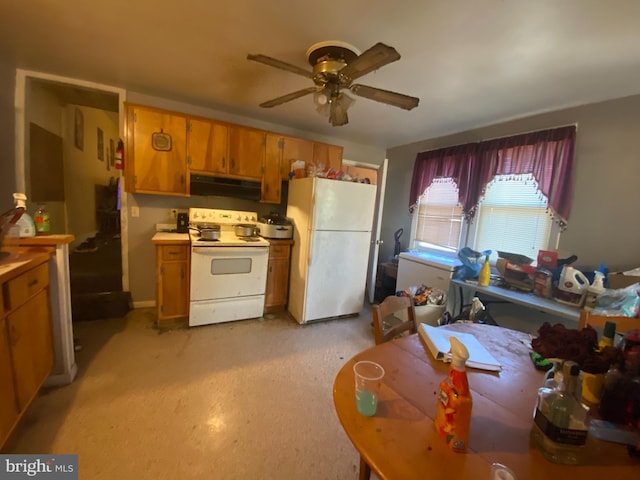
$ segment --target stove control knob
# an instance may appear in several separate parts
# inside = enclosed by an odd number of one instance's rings
[[[236,217],[236,218],[239,222],[241,219],[241,215],[238,214]]]

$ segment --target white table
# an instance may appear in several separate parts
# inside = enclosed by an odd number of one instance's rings
[[[543,298],[530,293],[491,285],[485,287],[455,279],[451,281],[451,285],[458,288],[460,292],[460,305],[464,304],[464,291],[469,292],[472,296],[479,294],[484,296],[492,297],[504,301],[565,318],[578,322],[580,315],[580,309],[557,302],[555,300]]]

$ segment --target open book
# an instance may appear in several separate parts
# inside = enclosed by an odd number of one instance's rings
[[[455,336],[464,344],[469,353],[469,358],[466,363],[467,367],[493,371],[500,371],[502,367],[499,363],[477,339],[474,335],[467,333],[459,332],[440,327],[434,327],[423,323],[418,326],[418,332],[424,343],[435,359],[445,362],[451,362],[451,357],[449,353],[450,347],[449,336]]]

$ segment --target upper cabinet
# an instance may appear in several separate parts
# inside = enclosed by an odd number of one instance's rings
[[[336,168],[334,169],[340,170],[342,166],[343,147],[336,146],[322,143],[315,142],[313,152],[313,162],[316,168],[323,169]]]
[[[262,192],[261,201],[267,203],[281,203],[281,182],[288,180],[292,162],[296,160],[303,160],[306,166],[314,165],[316,169],[341,168],[343,147],[315,142],[207,118],[192,116],[150,107],[127,103],[125,118],[125,187],[128,192],[171,195],[190,195],[190,173],[227,177],[262,182]]]
[[[300,160],[304,161],[306,165],[313,163],[313,153],[314,143],[310,141],[302,139],[290,137],[282,137],[282,159],[280,163],[281,173],[281,178],[284,180],[288,180],[291,169],[291,165],[294,160]]]
[[[289,179],[288,175],[291,168],[291,163],[295,160],[300,160],[304,161],[306,165],[313,162],[313,142],[296,138],[283,136],[272,133],[267,133],[266,138],[266,147],[264,169],[262,180],[262,194],[261,201],[265,203],[281,203],[281,182]]]
[[[260,130],[234,125],[229,128],[229,174],[235,176],[254,179],[261,180],[262,176],[265,154],[266,132]]]
[[[127,191],[141,193],[150,193],[172,195],[187,195],[186,132],[187,121],[185,116],[173,112],[136,105],[128,104],[126,108],[126,143],[125,166],[126,185]]]
[[[223,175],[227,174],[229,170],[228,141],[229,128],[227,124],[222,123],[207,119],[199,118],[188,118],[187,145],[187,157],[189,169],[200,173],[219,174]]]

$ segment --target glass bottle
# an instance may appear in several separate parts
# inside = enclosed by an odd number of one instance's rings
[[[574,397],[579,373],[579,367],[577,363],[570,361],[565,361],[563,367],[563,373],[562,380],[556,389],[552,390],[541,388],[538,393],[538,401],[531,432],[531,443],[539,449],[546,459],[554,463],[565,464],[577,464],[582,463],[588,431],[588,410]]]
[[[34,219],[35,220],[36,232],[39,234],[46,234],[50,233],[50,217],[48,211],[44,205],[39,205],[38,209],[35,214]]]

